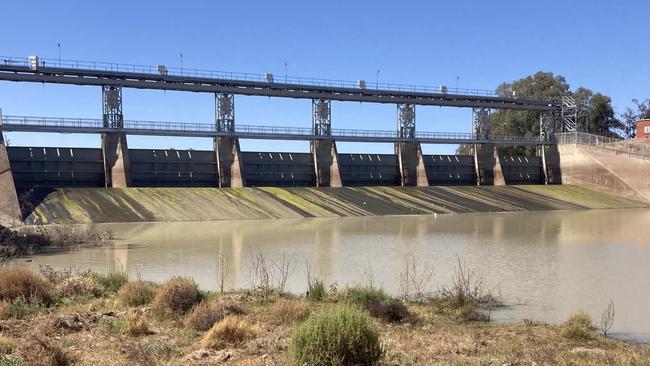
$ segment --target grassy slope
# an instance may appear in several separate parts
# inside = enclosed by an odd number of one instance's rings
[[[449,187],[367,187],[319,188],[306,187],[294,188],[242,188],[226,189],[204,188],[90,188],[60,189],[50,194],[26,220],[31,223],[143,222],[150,221],[166,221],[255,219],[420,214],[556,210],[600,208],[627,208],[648,207],[647,204],[576,186],[559,185],[555,186]]]

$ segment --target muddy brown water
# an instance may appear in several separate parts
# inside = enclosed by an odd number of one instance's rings
[[[252,254],[262,253],[271,267],[285,255],[293,265],[286,288],[295,294],[306,291],[306,262],[314,274],[329,284],[343,285],[371,280],[393,294],[400,293],[400,272],[404,271],[405,263],[414,259],[420,266],[432,269],[434,274],[427,290],[434,291],[451,280],[458,258],[471,268],[481,273],[487,285],[500,293],[506,307],[492,312],[493,320],[504,322],[518,322],[525,318],[541,322],[560,323],[570,314],[580,309],[588,311],[597,321],[610,300],[615,303],[616,317],[611,333],[614,337],[641,342],[650,342],[650,209],[628,209],[485,214],[398,216],[281,220],[115,224],[105,225],[117,238],[111,247],[83,249],[16,259],[11,263],[36,269],[42,264],[100,271],[127,269],[130,277],[161,282],[174,275],[191,276],[205,289],[218,289],[219,263],[225,263],[227,288],[243,288],[251,285],[250,266]]]

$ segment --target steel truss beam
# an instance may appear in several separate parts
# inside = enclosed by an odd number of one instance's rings
[[[109,85],[141,89],[173,90],[182,91],[220,93],[308,99],[322,99],[378,103],[472,107],[545,111],[555,108],[555,104],[545,101],[477,95],[462,95],[408,90],[375,90],[327,85],[285,84],[255,81],[223,79],[209,77],[183,76],[137,72],[97,70],[74,68],[40,67],[33,69],[26,66],[0,65],[0,80],[27,82],[52,83],[78,85]]]
[[[490,120],[491,116],[491,111],[487,108],[473,108],[473,135],[475,139],[480,140],[485,140],[489,139],[491,132],[491,124]]]
[[[215,93],[215,107],[216,131],[221,132],[226,132],[230,133],[235,132],[235,115],[234,94],[226,93]]]
[[[123,128],[123,123],[124,121],[122,109],[122,88],[118,86],[112,86],[104,85],[102,88],[103,112],[103,119],[104,127],[115,129]]]
[[[331,100],[323,99],[312,99],[312,121],[313,131],[314,135],[321,136],[327,136],[331,135]]]
[[[416,126],[415,125],[415,105],[411,104],[397,104],[397,119],[399,136],[400,138],[415,139]]]

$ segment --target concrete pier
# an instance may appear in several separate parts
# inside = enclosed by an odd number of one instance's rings
[[[132,186],[130,170],[130,160],[129,158],[126,134],[122,133],[106,133],[102,135],[102,151],[104,163],[105,179],[105,187],[123,188]]]
[[[216,153],[218,174],[219,176],[219,187],[245,187],[245,181],[243,177],[242,157],[238,138],[232,137],[216,137],[214,140],[214,149]]]
[[[342,187],[343,183],[341,177],[335,140],[330,139],[326,139],[324,140],[312,140],[310,143],[310,149],[313,156],[316,181],[316,187]]]
[[[483,145],[474,145],[473,148],[474,159],[477,172],[477,185],[493,185],[500,186],[505,185],[505,181],[496,148],[496,146],[491,144],[485,144]]]
[[[398,157],[402,182],[402,186],[416,186],[423,187],[429,185],[424,162],[420,144],[419,142],[400,142],[395,144],[395,150]]]
[[[560,164],[560,154],[557,145],[544,145],[539,148],[542,160],[543,166],[543,171],[545,178],[545,184],[562,184],[562,180]]]
[[[7,226],[15,226],[22,223],[22,217],[11,169],[2,131],[2,114],[0,110],[0,224]]]

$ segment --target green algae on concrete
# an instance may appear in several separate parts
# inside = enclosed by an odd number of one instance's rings
[[[408,187],[359,187],[325,188],[306,187],[284,188],[271,187],[257,188],[68,188],[56,190],[47,196],[35,209],[26,221],[34,224],[107,222],[188,221],[217,221],[222,220],[327,217],[489,212],[590,209],[595,208],[633,208],[650,207],[647,203],[571,185],[543,186],[504,186]]]

